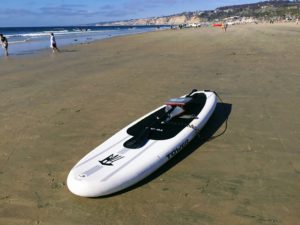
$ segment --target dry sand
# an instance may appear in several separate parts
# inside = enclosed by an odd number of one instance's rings
[[[0,225],[6,225],[78,225],[128,225],[159,224],[163,225],[248,224],[280,224],[293,225],[300,224],[300,157],[299,152],[300,121],[299,117],[300,101],[300,25],[249,25],[229,28],[227,33],[211,28],[165,31],[113,38],[90,44],[65,48],[61,54],[53,55],[49,52],[25,57],[0,58]],[[227,104],[229,119],[227,133],[209,142],[195,143],[173,161],[149,179],[130,190],[110,197],[93,199],[76,197],[69,192],[65,183],[69,171],[80,158],[124,126],[156,107],[169,98],[187,93],[191,88],[216,90]],[[224,123],[217,132],[221,132],[224,127]],[[212,120],[205,129],[209,129]]]

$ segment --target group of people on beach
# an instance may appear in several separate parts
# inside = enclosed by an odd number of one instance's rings
[[[10,55],[8,53],[8,41],[6,37],[2,34],[0,34],[0,38],[1,44],[4,50],[5,56],[6,56]],[[56,40],[54,34],[52,33],[50,33],[50,46],[52,49],[53,53],[58,52],[60,51],[57,46]]]

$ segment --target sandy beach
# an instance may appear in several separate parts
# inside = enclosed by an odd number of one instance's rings
[[[209,28],[161,31],[113,38],[94,43],[63,48],[60,54],[52,54],[50,49],[39,54],[17,57],[0,57],[0,225],[67,225],[207,225],[255,225],[299,225],[300,197],[300,121],[299,117],[300,107],[300,26],[289,24],[231,26],[226,33],[217,28]],[[162,104],[169,98],[183,95],[194,88],[216,90],[226,104],[218,109],[202,132],[207,136],[217,135],[225,129],[224,119],[217,125],[216,120],[228,117],[228,128],[224,134],[208,142],[196,140],[171,162],[145,181],[126,191],[109,197],[92,199],[77,197],[69,192],[66,185],[66,178],[71,168],[87,153],[129,123]]]

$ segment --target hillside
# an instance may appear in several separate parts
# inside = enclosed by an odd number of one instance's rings
[[[178,14],[167,16],[157,17],[138,19],[126,20],[122,21],[104,22],[95,24],[101,26],[110,25],[175,25],[189,23],[198,23],[216,21],[231,17],[244,17],[258,19],[262,20],[279,19],[295,19],[300,17],[300,0],[288,1],[274,1],[267,1],[250,4],[239,5],[220,7],[213,10],[200,11],[190,12],[186,12]]]

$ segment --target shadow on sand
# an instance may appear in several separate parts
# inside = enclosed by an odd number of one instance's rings
[[[60,53],[73,53],[78,52],[78,50],[70,49],[60,49]]]
[[[199,133],[199,135],[194,138],[184,149],[173,158],[153,173],[136,184],[123,190],[113,194],[104,196],[98,198],[106,198],[122,194],[144,185],[159,177],[161,175],[167,171],[186,158],[199,148],[205,143],[221,136],[226,132],[227,128],[227,121],[232,109],[232,105],[227,103],[218,103],[215,110],[213,114],[203,129]],[[220,133],[215,134],[220,128],[224,123],[224,127]]]

